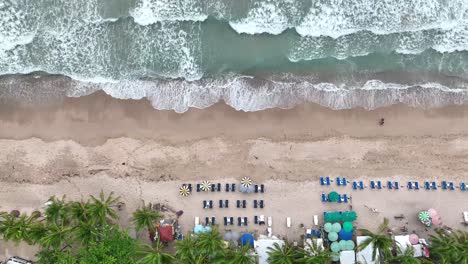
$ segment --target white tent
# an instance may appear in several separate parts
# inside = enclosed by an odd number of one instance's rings
[[[378,263],[379,257],[379,253],[377,248],[376,257],[374,261],[372,259],[373,246],[373,242],[366,247],[362,250],[357,252],[356,254],[357,260],[358,263],[362,263],[373,264]],[[357,242],[357,246],[361,245],[366,239],[371,238],[367,236],[357,236],[356,240]]]
[[[356,255],[354,250],[342,251],[340,253],[340,264],[355,264],[356,262]]]
[[[411,245],[409,238],[409,235],[397,235],[399,236],[395,236],[394,239],[401,252],[405,252],[407,248],[412,246],[414,250],[414,257],[422,257],[422,246],[420,245]]]
[[[277,243],[281,246],[285,244],[284,240],[281,240],[273,236],[273,237],[269,238],[265,236],[260,236],[258,240],[254,241],[254,246],[256,254],[259,256],[259,264],[268,264],[268,257],[269,247],[273,247],[274,244]]]

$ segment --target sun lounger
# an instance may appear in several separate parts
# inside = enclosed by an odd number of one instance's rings
[[[200,186],[202,185],[198,184],[196,185],[197,187],[197,192],[200,192],[201,191],[201,187]]]
[[[209,202],[210,209],[214,208],[213,207],[213,202],[211,199]]]
[[[267,235],[268,237],[272,237],[272,229],[273,228],[269,227],[267,229]]]
[[[377,181],[377,189],[382,189],[381,181]]]
[[[258,207],[258,203],[257,205],[258,201],[256,200],[254,200],[254,208],[257,208]]]
[[[229,208],[229,200],[225,200],[224,208],[225,206],[225,208]]]
[[[211,225],[215,225],[216,223],[216,218],[213,216],[211,219]]]
[[[262,210],[264,207],[264,202],[265,201],[261,200],[259,202],[259,206]]]
[[[425,180],[424,187],[426,190],[430,190],[430,184],[427,180],[426,182]]]
[[[206,200],[203,200],[203,208],[206,209],[208,208],[208,204]]]
[[[264,215],[260,215],[258,221],[259,221],[259,225],[264,225],[265,223],[265,216]]]
[[[258,224],[258,217],[256,214],[254,217],[254,224]]]
[[[359,187],[362,191],[364,189],[364,185],[363,181],[359,181]]]
[[[188,184],[188,188],[191,193],[192,191],[192,184]]]
[[[234,217],[230,217],[230,222],[229,220],[230,224],[230,225],[234,225]]]
[[[217,186],[217,191],[220,192],[221,192],[221,183],[218,183]]]
[[[209,217],[205,217],[205,225],[209,225]]]
[[[243,200],[242,203],[242,207],[245,208],[246,208],[246,200]]]
[[[195,217],[194,222],[195,226],[199,225],[200,223],[200,218],[199,217]]]
[[[230,187],[228,183],[226,183],[225,186],[225,191],[228,192],[230,191]]]
[[[219,208],[223,208],[223,200],[219,200]]]
[[[241,226],[241,217],[238,217],[238,226]]]
[[[354,181],[353,180],[352,186],[353,190],[357,190],[357,183]]]
[[[342,203],[342,196],[340,195],[338,195],[338,203]]]
[[[261,184],[260,187],[260,192],[263,193],[264,193],[265,190],[264,185],[265,184]]]
[[[341,186],[341,181],[339,177],[336,177],[336,182],[337,186]]]
[[[344,186],[347,186],[347,179],[344,177],[343,176],[341,184]]]
[[[460,183],[460,190],[462,191],[466,191],[467,189],[466,188],[466,184],[464,183]]]
[[[371,181],[371,189],[375,189],[375,182],[373,181]]]
[[[227,217],[224,217],[224,226],[227,226],[228,225],[228,221]]]
[[[468,212],[463,212],[464,221],[467,222],[468,222]]]
[[[329,182],[331,182],[329,177],[327,176],[325,179],[325,185],[330,185],[331,183]]]
[[[414,182],[414,188],[415,190],[419,190],[419,182]]]
[[[258,185],[254,185],[254,192],[257,193],[258,193],[259,189],[259,186]]]
[[[320,185],[323,186],[325,185],[325,181],[323,177],[320,177]]]
[[[291,219],[292,218],[288,217],[286,219],[286,225],[289,229],[291,226]]]
[[[318,225],[318,215],[314,215],[313,218],[314,225]]]
[[[211,184],[211,189],[210,187],[211,191],[211,192],[215,192],[215,189],[216,185],[215,184]]]
[[[266,219],[269,221],[267,221],[268,223],[268,227],[271,227],[272,225],[272,217],[270,216]]]
[[[446,181],[442,181],[442,188],[443,190],[447,190],[447,182]]]
[[[399,182],[395,181],[394,184],[394,189],[397,189],[398,191],[399,187]]]
[[[411,181],[409,181],[407,185],[407,187],[410,191],[411,190],[413,189],[413,185]]]
[[[248,221],[247,217],[244,217],[244,225],[247,226],[248,226]]]
[[[344,203],[348,203],[348,199],[347,194],[344,194],[343,197],[343,201]]]
[[[236,203],[237,208],[240,208],[241,206],[241,201],[239,200],[237,200]]]
[[[387,188],[391,190],[393,185],[392,186],[392,182],[391,181],[387,181]]]
[[[455,188],[454,187],[454,183],[453,182],[449,182],[448,185],[448,189],[453,191]]]
[[[326,202],[327,200],[327,199],[326,195],[322,193],[321,196],[321,198],[322,202]]]
[[[437,186],[435,181],[433,181],[431,185],[432,190],[437,190]]]
[[[311,238],[312,230],[310,229],[306,229],[306,238],[310,239]]]
[[[231,185],[231,191],[234,192],[236,191],[236,185],[237,184],[233,183]]]

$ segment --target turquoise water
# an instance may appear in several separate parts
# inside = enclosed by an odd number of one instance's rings
[[[288,0],[197,1],[193,0],[81,0],[77,1],[59,0],[6,0],[0,4],[0,75],[5,76],[0,80],[1,97],[21,101],[21,95],[27,94],[27,101],[33,101],[36,93],[38,98],[56,93],[53,98],[64,96],[82,96],[100,89],[117,98],[148,98],[156,109],[173,109],[182,113],[190,107],[206,107],[223,99],[238,110],[253,111],[273,107],[291,107],[298,103],[311,101],[336,109],[355,107],[372,108],[402,102],[417,106],[437,106],[456,103],[465,103],[468,72],[468,1],[423,0],[361,0],[357,1],[329,0],[296,1]],[[32,75],[41,88],[26,92],[30,87]]]

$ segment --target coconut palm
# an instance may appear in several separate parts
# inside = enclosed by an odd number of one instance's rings
[[[254,255],[252,254],[251,249],[248,245],[244,245],[246,246],[231,248],[228,252],[226,258],[226,263],[231,264],[254,264],[256,263],[256,259]]]
[[[182,263],[191,263],[195,260],[196,252],[196,241],[189,235],[188,235],[184,237],[184,239],[176,241],[176,258]]]
[[[10,215],[4,215],[3,218],[4,220],[0,222],[0,233],[5,241],[11,240],[17,243],[24,241],[31,244],[37,239],[37,235],[36,231],[38,227],[36,223],[37,215],[33,214],[29,216],[25,214],[23,214],[17,217]],[[32,227],[34,232],[30,232]]]
[[[331,253],[328,249],[324,249],[323,247],[319,246],[315,240],[312,240],[312,244],[307,242],[308,247],[307,251],[306,249],[302,249],[299,251],[301,256],[296,262],[299,263],[311,264],[318,263],[331,263],[332,260]]]
[[[72,227],[62,225],[58,225],[55,223],[53,223],[47,226],[47,230],[45,234],[39,241],[39,242],[44,248],[49,249],[60,249],[69,246],[70,241],[71,239]]]
[[[81,202],[75,201],[68,203],[68,209],[70,218],[75,221],[78,222],[85,222],[90,221],[89,208],[90,203],[81,201],[79,201]]]
[[[419,264],[423,263],[418,259],[414,257],[414,249],[412,246],[408,246],[404,252],[403,253],[399,247],[397,247],[398,254],[397,256],[393,256],[387,259],[388,262],[390,263],[409,264]]]
[[[292,244],[291,244],[287,242],[283,245],[279,245],[278,243],[274,243],[272,247],[268,247],[269,252],[268,253],[268,263],[273,264],[291,264],[296,263],[296,261],[298,257],[298,255],[295,249]]]
[[[79,221],[73,228],[73,233],[75,237],[75,239],[79,241],[83,246],[88,247],[91,242],[96,242],[102,233],[102,229],[98,229],[92,222]]]
[[[442,230],[437,230],[435,235],[431,235],[430,238],[431,243],[430,246],[431,257],[438,262],[436,263],[444,264],[453,263],[468,264],[468,232],[460,231],[454,231],[450,233],[447,233]]]
[[[225,250],[225,245],[222,239],[221,235],[218,231],[216,227],[209,232],[199,234],[196,242],[196,246],[198,251],[200,255],[206,256],[211,262],[224,257],[225,253],[224,248]]]
[[[376,234],[366,229],[359,229],[359,232],[364,236],[368,236],[370,237],[357,247],[357,250],[360,251],[367,247],[368,245],[373,244],[372,260],[375,261],[378,252],[380,259],[383,260],[386,258],[391,256],[391,249],[394,245],[393,241],[389,235],[386,232],[388,229],[389,220],[385,217],[383,222],[378,228]]]
[[[141,245],[142,249],[137,253],[144,256],[136,262],[142,264],[170,264],[175,262],[175,258],[173,255],[165,253],[162,252],[163,246],[159,241],[154,244],[154,247],[151,247],[151,246],[147,244],[143,244]]]
[[[151,203],[146,206],[144,202],[143,203],[142,207],[138,208],[133,214],[132,221],[137,231],[138,232],[145,228],[150,232],[155,232],[154,222],[162,217],[162,215],[158,212],[153,210],[152,208],[152,204]]]
[[[67,221],[68,211],[68,207],[66,202],[65,201],[65,196],[64,196],[60,199],[54,196],[52,196],[48,199],[50,204],[46,207],[45,212],[46,221],[49,223],[55,223],[59,225]]]
[[[116,206],[116,203],[119,201],[120,197],[114,197],[114,193],[112,191],[106,198],[103,191],[101,191],[98,199],[92,195],[90,197],[91,201],[87,207],[89,216],[91,221],[95,224],[99,226],[104,226],[108,224],[109,220],[114,220],[119,219],[115,211],[112,207]]]

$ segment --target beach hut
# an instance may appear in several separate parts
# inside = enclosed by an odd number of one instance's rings
[[[252,246],[253,248],[254,244],[254,239],[253,235],[252,235],[248,233],[244,233],[240,238],[240,242],[242,246],[249,245],[247,246]]]

